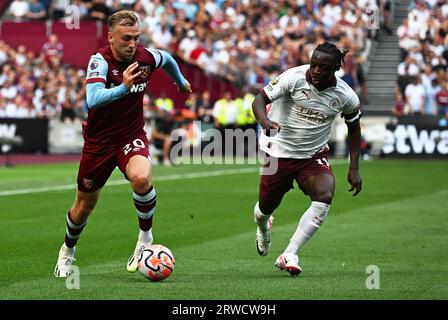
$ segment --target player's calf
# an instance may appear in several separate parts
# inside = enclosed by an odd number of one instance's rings
[[[138,260],[140,255],[144,248],[150,245],[153,241],[152,230],[152,226],[153,216],[155,208],[156,202],[156,193],[154,188],[150,187],[145,193],[141,193],[133,192],[133,199],[137,212],[140,230],[137,243],[134,252],[128,260],[127,265],[127,270],[130,272],[135,272],[137,269]]]

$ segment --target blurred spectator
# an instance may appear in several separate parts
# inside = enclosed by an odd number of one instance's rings
[[[25,0],[14,0],[11,4],[9,8],[9,12],[13,17],[14,20],[19,22],[25,20],[26,17],[29,11],[29,3]]]
[[[69,93],[66,93],[63,101],[60,105],[61,111],[60,118],[61,122],[68,123],[72,123],[76,120],[76,115],[74,109],[74,105],[73,101],[72,101]]]
[[[98,20],[105,22],[107,22],[107,20],[110,14],[111,14],[111,10],[109,8],[106,4],[105,0],[92,0],[92,5],[89,10],[89,15],[87,16],[91,19]]]
[[[44,19],[47,14],[47,10],[46,12],[45,8],[39,0],[30,0],[28,13],[27,11],[26,16],[26,17],[31,20],[37,20]]]
[[[396,90],[395,95],[395,103],[394,107],[393,112],[394,115],[399,117],[404,115],[408,113],[409,112],[405,109],[406,107],[406,105],[400,90]]]
[[[193,21],[195,17],[198,10],[198,7],[196,3],[195,3],[191,0],[180,0],[178,1],[173,1],[172,6],[177,10],[181,10],[185,12],[185,17],[191,21]]]
[[[409,106],[409,113],[412,115],[421,115],[425,113],[425,102],[426,96],[424,86],[421,84],[420,77],[416,76],[412,78],[411,83],[406,87],[405,91],[406,101]]]
[[[238,108],[234,101],[232,100],[232,96],[231,92],[226,91],[223,97],[215,102],[213,110],[213,115],[215,122],[215,127],[222,131],[222,132],[226,129],[235,129],[237,122]]]
[[[184,38],[180,41],[179,46],[179,50],[178,52],[182,59],[183,59],[188,62],[191,60],[190,56],[192,51],[196,48],[198,44],[198,40],[195,38],[196,34],[197,33],[193,30],[189,30],[187,33],[187,37]]]
[[[157,110],[157,107],[156,107],[152,98],[149,94],[146,93],[143,98],[143,108],[144,116],[145,120],[151,120],[154,116]]]
[[[166,166],[171,166],[170,156],[169,156],[172,143],[170,137],[171,133],[175,126],[174,118],[172,114],[163,109],[159,109],[155,118],[153,124],[151,128],[151,134],[150,141],[156,149],[162,150],[161,158],[161,162]]]
[[[211,103],[209,91],[203,91],[202,95],[198,102],[198,113],[197,111],[198,119],[203,122],[210,124],[210,123],[214,124],[213,113],[213,104]]]
[[[438,115],[443,117],[447,114],[448,110],[448,82],[443,82],[441,86],[441,90],[436,94],[436,101],[438,109]]]
[[[393,34],[392,33],[392,20],[391,11],[392,1],[394,0],[379,0],[380,9],[380,13],[382,13],[382,26],[389,35]]]
[[[58,20],[63,18],[65,14],[65,10],[69,7],[71,1],[69,0],[55,0],[51,3],[49,11],[50,15],[53,19]]]
[[[45,60],[49,65],[56,66],[60,65],[61,63],[64,51],[64,47],[62,43],[58,41],[58,37],[54,34],[51,34],[48,39],[48,43],[47,41],[43,46],[41,54],[42,54]]]
[[[170,51],[170,46],[172,39],[172,35],[168,28],[169,27],[165,24],[164,24],[160,27],[155,29],[153,33],[152,34],[152,40],[157,48],[163,49],[169,51]]]
[[[39,0],[30,0],[29,6],[29,10],[26,15],[27,18],[31,20],[39,20],[45,18],[45,17],[47,13],[45,8]]]
[[[238,127],[244,130],[251,128],[255,129],[257,122],[253,113],[252,108],[252,104],[255,98],[254,93],[253,95],[248,86],[243,86],[241,93],[242,97],[237,97],[234,101],[237,107],[238,112],[237,117],[237,121]]]
[[[397,78],[398,85],[402,95],[406,97],[405,91],[408,84],[412,82],[413,77],[417,77],[419,73],[419,69],[415,61],[411,56],[407,56],[405,61],[401,62],[398,66],[398,80]]]
[[[185,102],[185,105],[188,109],[189,110],[195,114],[199,113],[198,112],[199,106],[199,101],[197,93],[191,92]]]

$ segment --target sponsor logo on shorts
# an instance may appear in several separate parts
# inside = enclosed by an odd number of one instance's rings
[[[85,186],[88,190],[89,189],[93,187],[93,180],[91,179],[83,178],[83,182],[84,188]]]

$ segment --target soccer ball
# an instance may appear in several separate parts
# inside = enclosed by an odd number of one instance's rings
[[[145,248],[142,252],[138,260],[138,268],[141,274],[146,278],[152,281],[160,281],[165,279],[170,276],[173,270],[175,265],[175,261],[174,257],[172,253],[169,249],[162,245],[156,245],[151,245]]]

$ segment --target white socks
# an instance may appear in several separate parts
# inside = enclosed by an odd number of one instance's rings
[[[305,212],[301,218],[299,222],[298,226],[295,232],[290,240],[290,243],[286,249],[285,253],[297,254],[298,250],[310,239],[319,228],[324,221],[328,214],[329,209],[331,205],[321,202],[313,201],[310,206]]]
[[[152,228],[147,231],[144,231],[140,230],[138,238],[138,241],[141,242],[146,243],[144,244],[152,243],[153,237],[152,232]]]
[[[259,203],[257,202],[254,209],[254,220],[257,224],[259,227],[260,231],[264,233],[265,232],[267,231],[267,222],[271,215],[266,215],[262,213],[259,207]]]
[[[75,251],[75,247],[71,248],[66,246],[65,242],[64,242],[60,250],[61,253],[62,251],[64,255],[69,256],[73,256]]]

